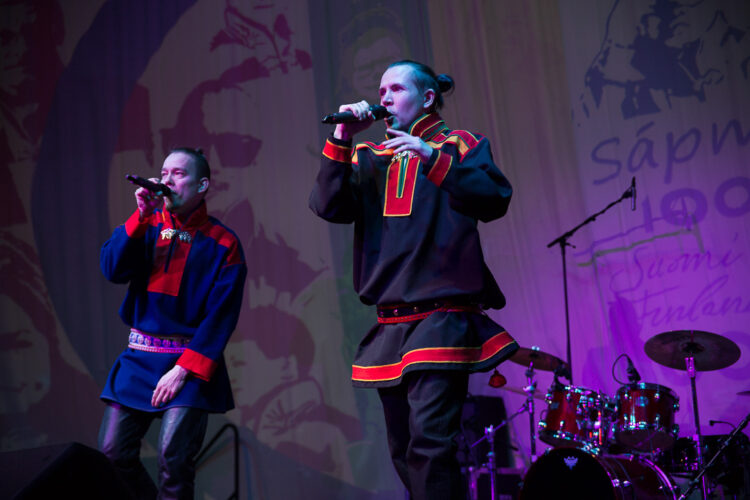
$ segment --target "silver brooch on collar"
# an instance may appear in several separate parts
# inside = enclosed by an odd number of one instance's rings
[[[160,234],[162,239],[172,240],[176,235],[180,241],[187,243],[191,243],[192,237],[189,232],[185,231],[181,231],[176,229],[169,228],[162,230]]]
[[[410,158],[418,156],[413,152],[409,150],[405,151],[403,151],[395,155],[394,156],[392,161],[396,161],[400,162],[403,159],[407,157]]]

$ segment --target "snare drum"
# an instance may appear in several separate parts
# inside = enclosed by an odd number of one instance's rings
[[[547,409],[543,411],[539,426],[539,437],[543,442],[555,446],[573,446],[591,450],[596,452],[605,444],[607,432],[614,409],[613,405],[607,396],[583,387],[567,386],[551,387],[545,398],[548,405]]]
[[[657,384],[645,383],[638,383],[622,386],[617,392],[617,415],[614,426],[616,442],[637,451],[646,451],[667,450],[674,444],[678,431],[678,427],[674,422],[675,413],[679,410],[679,398],[671,389]]]
[[[575,448],[556,448],[548,451],[532,464],[524,478],[520,499],[525,500],[573,499],[578,500],[622,500],[629,499],[648,500],[675,499],[678,490],[671,478],[652,462],[642,457],[628,456],[596,456]]]

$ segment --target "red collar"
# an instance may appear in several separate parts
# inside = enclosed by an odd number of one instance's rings
[[[423,140],[427,141],[434,137],[437,133],[448,129],[444,121],[437,112],[433,112],[418,117],[410,126],[407,131],[411,135],[419,137]]]
[[[162,209],[161,215],[162,221],[169,226],[178,229],[191,231],[201,226],[208,220],[207,207],[205,200],[201,200],[200,204],[188,216],[183,222],[175,215]]]

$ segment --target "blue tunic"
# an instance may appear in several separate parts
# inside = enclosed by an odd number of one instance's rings
[[[170,350],[151,347],[152,352],[129,347],[116,359],[100,398],[143,411],[160,411],[171,407],[186,406],[213,412],[224,412],[233,408],[234,404],[223,352],[239,316],[247,270],[241,245],[233,232],[207,213],[205,202],[201,204],[182,226],[169,212],[159,210],[141,221],[137,210],[124,225],[116,228],[102,248],[100,262],[103,273],[112,283],[129,283],[128,292],[119,311],[125,325],[155,337],[186,338],[190,341],[184,352],[157,352]],[[186,383],[173,400],[159,408],[151,407],[151,396],[160,378],[177,363],[191,372]],[[121,332],[124,345],[128,343],[128,331]]]

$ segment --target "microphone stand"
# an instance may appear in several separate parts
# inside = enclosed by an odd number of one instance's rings
[[[700,483],[704,483],[704,476],[706,472],[725,451],[733,439],[747,426],[750,421],[750,412],[744,419],[723,442],[718,450],[708,462],[700,470],[696,476],[689,484],[685,492],[679,496],[678,500],[686,500],[689,495],[697,488]],[[699,458],[702,454],[702,448],[699,447],[698,452]]]
[[[623,200],[633,197],[633,189],[632,185],[618,199],[610,203],[603,209],[592,215],[576,226],[549,243],[546,248],[549,248],[556,244],[560,245],[562,261],[565,314],[566,330],[566,345],[567,363],[571,373],[570,381],[571,385],[573,384],[571,350],[571,338],[569,312],[569,306],[567,276],[566,255],[566,247],[570,246],[574,248],[576,247],[568,242],[568,241],[579,229],[592,222],[598,217]]]
[[[690,378],[691,384],[691,389],[693,405],[694,419],[696,426],[696,433],[695,437],[697,444],[698,451],[697,456],[697,462],[699,467],[703,468],[703,460],[702,453],[703,441],[700,424],[697,399],[696,377],[695,358],[691,355],[685,358],[686,370]],[[709,491],[708,484],[703,474],[700,474],[701,482],[701,492],[703,500],[707,500]],[[696,351],[691,351],[691,353]]]

